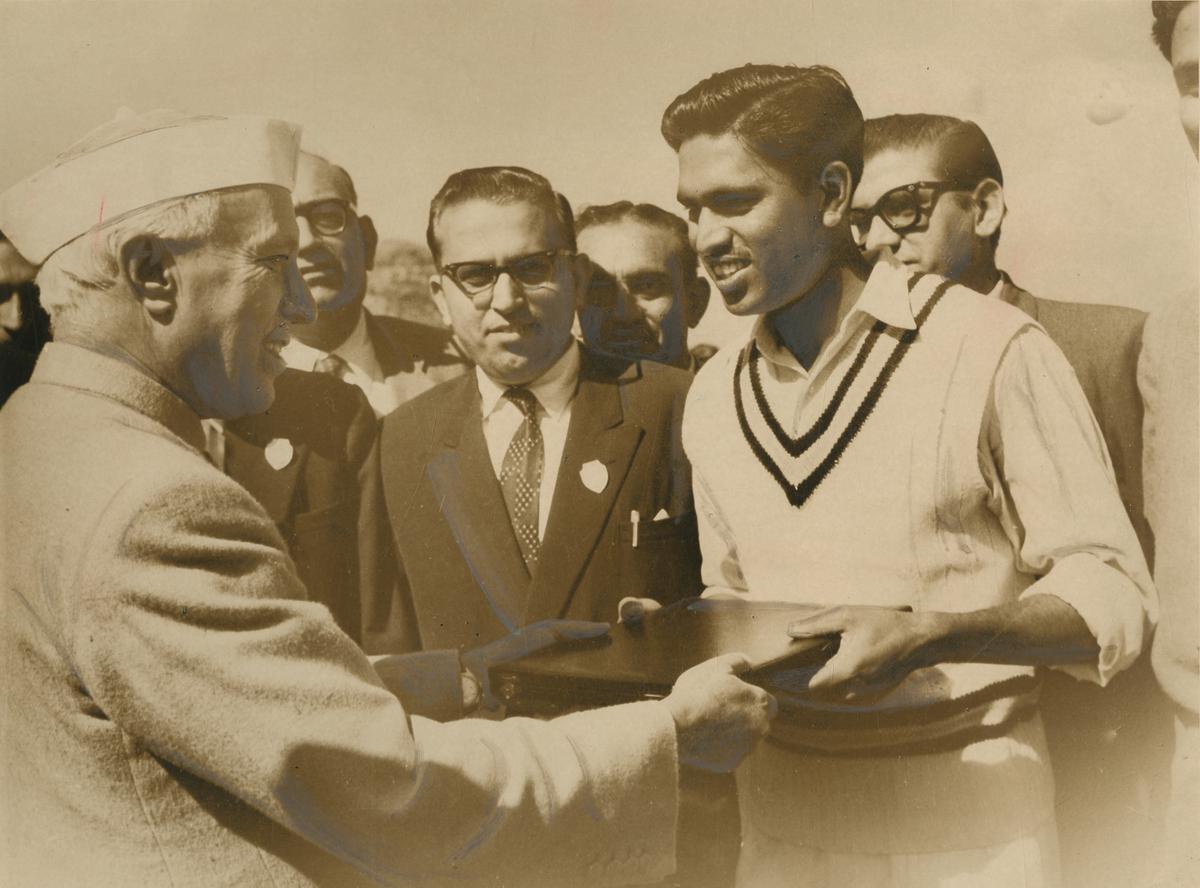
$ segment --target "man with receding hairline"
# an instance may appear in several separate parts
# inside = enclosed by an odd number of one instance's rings
[[[621,597],[632,594],[668,601],[699,593],[699,566],[689,468],[679,438],[681,410],[691,376],[675,367],[598,353],[571,336],[575,307],[589,276],[589,262],[577,252],[571,207],[541,175],[514,166],[462,170],[448,179],[431,203],[427,238],[438,270],[430,278],[431,293],[476,371],[437,386],[383,420],[379,449],[381,503],[372,510],[391,521],[365,560],[400,578],[394,596],[382,578],[365,584],[377,597],[363,608],[367,645],[378,652],[468,646],[500,637],[545,617],[612,620]]]
[[[387,415],[399,405],[440,382],[463,373],[467,364],[446,330],[395,317],[373,315],[364,306],[368,273],[373,265],[378,239],[371,217],[357,213],[358,194],[347,171],[318,155],[302,151],[298,162],[294,201],[300,233],[299,269],[317,304],[316,321],[298,328],[283,357],[291,367],[330,374],[363,389],[377,416]]]
[[[575,222],[580,249],[594,266],[587,290],[577,309],[584,342],[602,352],[656,361],[687,369],[695,369],[688,345],[688,331],[699,323],[708,305],[709,283],[698,274],[698,262],[684,220],[653,205],[622,201],[614,204],[590,206],[578,214]]]

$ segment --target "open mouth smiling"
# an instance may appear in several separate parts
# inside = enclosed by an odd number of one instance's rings
[[[730,279],[749,266],[752,262],[748,258],[732,256],[726,256],[718,258],[706,258],[705,263],[717,284]]]

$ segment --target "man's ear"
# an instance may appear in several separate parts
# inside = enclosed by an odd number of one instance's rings
[[[369,271],[373,269],[374,262],[378,241],[378,235],[372,220],[369,216],[359,216],[358,219],[363,241],[364,251],[365,268]]]
[[[686,295],[685,320],[689,328],[695,328],[703,317],[709,303],[711,293],[708,279],[698,276],[688,285]]]
[[[576,310],[584,306],[587,300],[588,291],[593,273],[593,265],[589,257],[583,253],[577,253],[572,259],[571,271],[574,284],[574,303]]]
[[[429,282],[430,296],[444,323],[448,327],[452,327],[452,323],[443,286],[441,280],[441,274],[436,271],[429,277]]]
[[[176,309],[180,289],[179,272],[173,256],[159,237],[148,234],[133,236],[121,245],[119,253],[120,274],[150,316],[158,321],[167,322],[172,318]]]
[[[853,196],[853,181],[848,166],[841,161],[832,161],[822,169],[819,179],[819,183],[822,195],[821,209],[822,213],[822,223],[828,228],[837,228],[846,217]]]
[[[975,187],[972,197],[974,210],[974,232],[980,239],[989,239],[1000,229],[1006,210],[1002,184],[993,179],[987,177]]]

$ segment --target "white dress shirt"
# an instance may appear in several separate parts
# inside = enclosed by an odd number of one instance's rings
[[[538,525],[539,539],[544,537],[571,416],[572,406],[577,387],[580,365],[578,344],[573,339],[565,353],[550,369],[535,381],[525,387],[537,398],[539,423],[544,445],[544,464],[539,497]],[[509,387],[495,382],[477,367],[475,372],[481,397],[481,411],[484,435],[495,474],[499,478],[504,458],[512,439],[524,421],[524,416],[518,407],[503,395]]]
[[[348,369],[342,380],[363,390],[377,416],[388,415],[400,405],[401,399],[394,387],[388,384],[368,333],[366,312],[360,309],[359,318],[348,338],[330,353],[312,347],[294,338],[283,348],[282,357],[287,365],[295,369],[314,371],[321,360],[330,354],[341,358],[348,364]]]

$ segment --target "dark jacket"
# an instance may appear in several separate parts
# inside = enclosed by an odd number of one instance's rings
[[[500,637],[518,627],[549,617],[613,621],[620,598],[629,595],[671,600],[700,592],[699,555],[689,467],[681,445],[680,428],[690,374],[671,367],[603,358],[583,348],[579,383],[538,566],[530,578],[521,556],[484,440],[477,382],[473,373],[443,384],[403,406],[384,420],[375,460],[378,464],[377,506],[364,511],[378,523],[363,536],[370,551],[364,558],[379,575],[364,584],[364,645],[369,651],[394,652],[422,648],[470,648]],[[581,481],[581,468],[594,460],[604,464],[608,481],[598,493]],[[641,515],[638,546],[632,546],[631,511]],[[651,520],[665,510],[667,519]]]
[[[356,641],[361,638],[357,527],[361,485],[360,472],[377,435],[377,421],[364,395],[358,389],[331,376],[288,369],[276,381],[276,399],[265,414],[226,422],[225,472],[253,494],[279,528],[311,599],[326,604],[339,626]],[[273,451],[274,465],[268,461],[266,449],[274,440]]]

